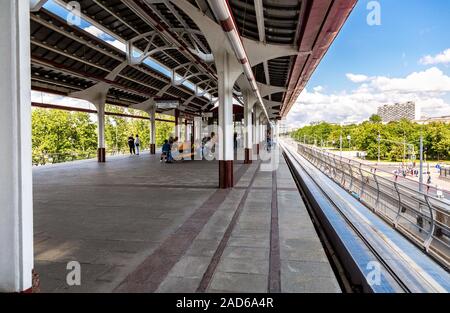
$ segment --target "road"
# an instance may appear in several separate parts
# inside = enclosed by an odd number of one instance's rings
[[[435,168],[435,164],[430,163],[431,180],[431,184],[427,185],[426,183],[428,178],[428,174],[424,174],[424,186],[423,191],[435,196],[438,189],[442,192],[445,199],[450,200],[450,182],[439,178],[439,174]],[[367,165],[377,167],[380,175],[389,178],[395,179],[394,171],[401,168],[401,163],[381,163],[377,166],[377,162],[375,161],[362,160],[356,157],[356,151],[344,151],[342,155],[345,158],[351,159],[356,161],[361,162]],[[419,178],[414,176],[408,175],[406,179],[400,175],[396,180],[413,189],[418,190],[419,188]],[[340,151],[324,149],[337,155],[340,155]],[[428,167],[424,166],[424,171],[426,171]]]

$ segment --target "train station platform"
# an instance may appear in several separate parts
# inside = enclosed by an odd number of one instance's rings
[[[171,164],[160,163],[158,157],[145,154],[138,157],[123,156],[110,158],[103,164],[89,160],[42,167],[34,169],[34,211],[35,269],[40,277],[41,292],[340,292],[340,288],[289,170],[281,155],[277,171],[261,171],[261,161],[255,161],[250,166],[235,160],[234,171],[235,187],[227,190],[217,189],[218,162],[188,161]],[[69,287],[66,281],[67,265],[71,260],[81,263],[81,286]]]

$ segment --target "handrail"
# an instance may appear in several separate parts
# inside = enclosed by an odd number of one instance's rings
[[[388,173],[386,174],[392,175],[392,173],[383,170],[373,166],[348,158],[342,157],[338,157],[338,156],[328,152],[322,151],[318,148],[309,146],[310,145],[298,144],[304,146],[305,146],[319,153],[332,155],[332,158],[340,158],[349,161],[345,163],[348,164],[355,163],[357,164],[379,172]],[[409,189],[413,192],[415,192],[419,193],[424,196],[430,196],[430,195],[426,193],[416,190],[407,185],[403,184],[399,182],[399,185],[403,188]],[[443,204],[447,204],[445,202],[440,199],[436,197],[431,197],[434,199],[443,203]],[[417,183],[416,181],[409,179],[407,180],[412,182]],[[386,179],[386,178],[380,175],[376,175],[379,177]],[[432,185],[424,184],[425,185],[430,187],[434,187]],[[363,171],[368,172],[367,170],[363,169]],[[371,174],[373,172],[371,171],[370,171]]]
[[[74,152],[72,151],[64,153],[43,153],[37,156],[35,154],[33,157],[33,166],[40,166],[50,164],[55,164],[74,161],[93,159],[97,157],[97,150],[89,150],[87,151],[80,151]],[[106,154],[111,156],[120,155],[124,155],[129,153],[129,149],[112,149],[106,151]],[[141,151],[148,151],[148,149],[141,149]]]
[[[368,166],[363,163],[354,161],[310,146],[297,143],[297,152],[309,161],[339,185],[355,196],[365,205],[375,213],[391,224],[394,228],[414,242],[446,267],[450,268],[450,203],[431,195],[412,188],[395,179],[390,179],[378,174],[379,169]],[[428,210],[423,210],[424,206]]]

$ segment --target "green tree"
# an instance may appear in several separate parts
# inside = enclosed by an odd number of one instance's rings
[[[369,121],[373,123],[380,123],[382,122],[382,118],[378,115],[376,114],[374,114],[370,116]]]
[[[378,155],[378,146],[380,146],[380,153],[381,159],[396,161],[402,160],[405,150],[405,141],[406,143],[406,154],[409,155],[415,154],[418,158],[420,135],[422,132],[424,139],[424,145],[428,159],[450,160],[450,124],[438,123],[434,123],[427,125],[422,125],[406,120],[402,120],[385,124],[380,123],[378,118],[374,115],[367,121],[357,125],[348,125],[342,126],[330,124],[325,122],[315,123],[298,129],[292,132],[291,136],[297,140],[302,142],[306,139],[306,143],[313,144],[315,141],[319,146],[322,139],[338,149],[340,145],[340,136],[342,135],[344,149],[348,148],[347,136],[350,135],[353,148],[361,151],[366,151],[368,159],[377,159]],[[378,133],[381,138],[380,144],[378,141]]]
[[[85,154],[96,149],[97,145],[96,124],[90,118],[88,114],[77,112],[71,112],[59,110],[38,109],[34,108],[32,111],[32,141],[33,163],[45,163],[44,156],[49,154],[54,159],[61,161],[78,158],[77,154]]]
[[[96,156],[97,144],[97,118],[95,114],[50,109],[32,108],[32,151],[34,164],[43,164],[47,162],[60,162]],[[139,134],[141,141],[141,149],[148,149],[150,142],[150,122],[146,113],[136,110],[115,106],[108,106],[105,111],[116,113],[138,115],[146,118],[141,119],[109,115],[105,117],[105,140],[107,151],[113,150],[128,151],[128,146],[127,140],[129,136]],[[156,121],[156,145],[161,146],[165,139],[174,134],[174,124],[169,122]],[[157,114],[157,118],[168,120],[175,120],[170,116]]]

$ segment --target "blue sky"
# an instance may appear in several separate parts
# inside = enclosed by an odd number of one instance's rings
[[[319,85],[329,87],[331,91],[351,87],[351,82],[344,79],[346,73],[364,73],[371,76],[405,76],[413,71],[422,70],[427,67],[417,62],[425,55],[438,53],[450,47],[450,1],[442,0],[381,0],[381,26],[369,26],[366,21],[369,12],[366,8],[368,0],[360,0],[335,41],[318,67],[308,86]]]
[[[447,84],[450,80],[450,50],[445,56],[444,51],[450,48],[450,1],[442,0],[379,0],[381,17],[381,25],[368,26],[367,17],[371,11],[366,8],[370,0],[360,0],[328,52],[317,68],[288,118],[288,123],[292,126],[297,126],[320,120],[328,120],[334,122],[355,122],[364,120],[372,113],[376,113],[377,101],[385,101],[381,105],[410,99],[420,103],[424,116],[450,115],[450,88]],[[356,79],[349,79],[348,74],[363,75]],[[427,88],[420,90],[414,85],[420,85],[421,81]],[[341,107],[336,107],[338,103],[342,103]]]

